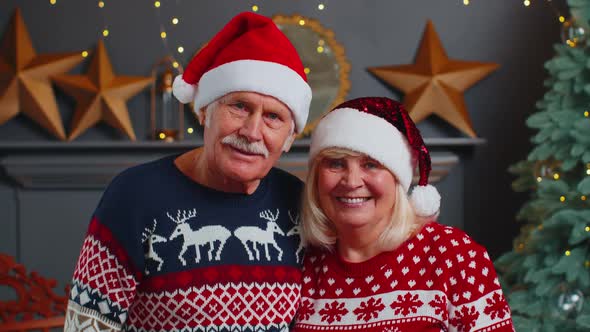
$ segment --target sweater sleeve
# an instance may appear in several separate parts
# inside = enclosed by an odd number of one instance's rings
[[[464,233],[453,241],[459,244],[447,259],[448,264],[453,264],[447,281],[449,306],[449,331],[465,332],[470,331],[514,331],[510,310],[501,288],[492,262],[485,248],[475,242]]]
[[[105,192],[92,218],[75,268],[66,315],[64,331],[121,331],[127,319],[127,312],[133,303],[142,274],[137,267],[143,265],[143,257],[137,258],[142,252],[141,232],[137,232],[138,227],[137,218],[133,218],[129,203],[122,195],[128,192],[116,178]]]

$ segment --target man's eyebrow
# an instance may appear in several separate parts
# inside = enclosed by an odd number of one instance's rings
[[[237,96],[232,96],[228,97],[225,99],[225,103],[231,102],[232,103],[239,103],[250,104],[254,103],[254,101],[246,95],[235,95]]]

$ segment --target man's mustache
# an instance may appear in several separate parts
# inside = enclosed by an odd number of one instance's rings
[[[221,142],[223,144],[228,145],[234,148],[248,153],[260,155],[265,156],[263,157],[268,158],[269,152],[264,143],[260,141],[254,142],[250,142],[245,138],[234,133],[230,135],[223,138]]]

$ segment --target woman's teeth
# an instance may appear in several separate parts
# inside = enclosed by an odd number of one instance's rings
[[[370,199],[368,197],[362,198],[353,198],[339,197],[338,200],[345,203],[350,204],[356,204],[364,202]]]

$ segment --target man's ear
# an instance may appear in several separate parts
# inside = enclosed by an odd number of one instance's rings
[[[297,133],[294,133],[288,137],[287,138],[283,146],[283,152],[288,152],[290,149],[297,135]]]
[[[197,117],[200,125],[204,127],[205,126],[206,114],[206,107],[203,107],[199,109],[197,113]]]

